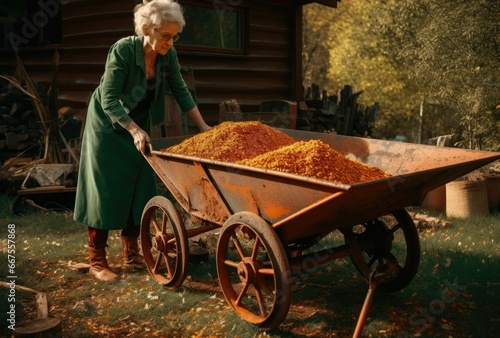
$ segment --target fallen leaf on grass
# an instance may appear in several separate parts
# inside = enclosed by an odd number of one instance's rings
[[[441,327],[442,329],[450,331],[453,330],[453,326],[450,325],[445,323],[446,324],[442,324]]]

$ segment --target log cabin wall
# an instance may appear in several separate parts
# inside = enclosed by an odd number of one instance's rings
[[[91,94],[98,84],[103,73],[106,56],[110,46],[119,38],[133,34],[133,17],[132,10],[135,5],[135,0],[111,0],[107,1],[91,0],[54,0],[63,3],[60,5],[62,26],[62,43],[34,48],[19,48],[18,53],[32,79],[41,84],[47,86],[51,78],[53,56],[56,49],[60,52],[60,61],[57,75],[58,97],[60,104],[70,106],[76,111],[80,110],[84,114]],[[15,56],[13,50],[3,50],[0,59],[0,69],[3,73],[12,73],[15,63]]]
[[[207,121],[213,125],[218,121],[218,102],[235,98],[240,104],[243,111],[256,111],[261,101],[274,99],[301,100],[301,5],[294,1],[277,0],[265,1],[256,1],[222,1],[240,6],[246,10],[245,40],[246,45],[245,54],[240,55],[200,52],[194,52],[178,47],[180,62],[183,67],[191,67],[194,71],[197,99],[202,113]],[[106,55],[111,44],[122,37],[134,34],[132,12],[137,0],[52,0],[61,3],[62,19],[62,41],[61,45],[20,49],[19,54],[32,78],[39,83],[48,84],[51,77],[53,53],[56,48],[60,51],[60,62],[58,74],[59,103],[84,112],[91,93],[98,84],[103,71]],[[0,56],[0,74],[11,74],[15,64],[13,51],[4,49]],[[214,1],[189,1],[213,5]]]

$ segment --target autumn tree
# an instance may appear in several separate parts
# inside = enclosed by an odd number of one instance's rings
[[[335,9],[325,6],[317,4],[304,5],[303,22],[303,83],[304,87],[309,87],[313,84],[317,84],[321,88],[328,88],[328,82],[327,74],[329,67],[329,61],[330,55],[326,41],[329,39],[329,29],[333,21],[335,21],[338,14]]]
[[[347,83],[364,92],[359,101],[369,104],[376,101],[380,103],[382,113],[377,118],[377,137],[393,137],[397,134],[407,134],[413,141],[426,140],[419,135],[423,128],[426,138],[450,132],[452,128],[461,128],[467,141],[464,145],[470,148],[477,148],[481,141],[490,149],[495,148],[495,139],[498,147],[498,109],[494,109],[499,102],[498,62],[499,58],[498,19],[500,2],[493,0],[467,1],[463,0],[451,0],[444,3],[438,0],[420,0],[406,1],[388,0],[382,1],[350,0],[340,3],[329,27],[326,41],[330,56],[328,71],[329,86],[340,88]],[[424,119],[422,129],[421,112]]]
[[[351,85],[357,90],[364,90],[359,102],[368,105],[378,101],[381,108],[381,114],[377,115],[375,137],[393,138],[399,134],[409,134],[408,130],[418,130],[418,108],[420,100],[419,92],[408,79],[406,71],[402,66],[395,63],[393,53],[394,46],[384,39],[380,32],[380,27],[387,25],[391,19],[389,12],[380,10],[380,4],[361,0],[352,0],[339,3],[337,10],[337,19],[330,25],[328,44],[330,55],[330,62],[328,72],[328,76],[331,86],[335,88],[340,88],[347,84]]]
[[[415,81],[422,93],[428,98],[439,102],[451,110],[450,119],[455,119],[464,138],[463,147],[474,149],[486,148],[500,150],[499,134],[500,118],[497,107],[500,102],[500,74],[499,70],[500,50],[499,30],[500,2],[493,0],[470,1],[460,0],[439,1],[435,0],[395,2],[392,12],[396,21],[406,23],[406,27],[397,27],[391,32],[401,46],[398,52],[398,60],[407,67],[410,80]]]

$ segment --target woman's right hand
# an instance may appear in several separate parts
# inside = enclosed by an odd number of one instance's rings
[[[146,151],[146,143],[151,143],[151,140],[148,134],[142,129],[134,122],[130,122],[126,127],[127,131],[131,134],[133,138],[134,144],[138,151],[145,153]]]

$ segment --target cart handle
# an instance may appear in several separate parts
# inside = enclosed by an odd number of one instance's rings
[[[144,151],[141,151],[143,155],[150,155],[153,150],[152,142],[150,141],[146,141],[144,149]]]

